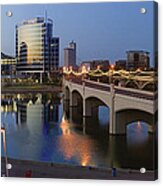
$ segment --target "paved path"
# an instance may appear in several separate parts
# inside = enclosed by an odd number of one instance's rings
[[[146,173],[142,174],[137,170],[131,170],[117,169],[117,176],[115,177],[112,176],[112,170],[110,169],[94,168],[90,167],[86,167],[69,165],[65,165],[49,163],[38,162],[22,160],[8,159],[8,163],[12,163],[12,168],[9,172],[9,177],[31,177],[29,176],[36,178],[63,178],[72,179],[70,178],[79,179],[94,179],[115,180],[152,180],[150,181],[155,180],[155,175],[153,171],[147,171]],[[3,157],[2,159],[2,166],[1,164],[2,170],[1,175],[5,174],[5,162]]]

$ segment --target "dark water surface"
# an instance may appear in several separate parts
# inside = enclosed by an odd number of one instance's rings
[[[8,156],[13,158],[61,163],[89,166],[111,167],[134,168],[139,168],[144,167],[148,169],[153,169],[153,135],[148,133],[148,129],[147,124],[140,121],[128,125],[126,136],[114,136],[108,135],[109,115],[109,110],[105,107],[100,107],[98,117],[82,119],[81,108],[75,107],[70,109],[67,104],[62,102],[61,95],[53,95],[49,94],[47,95],[18,94],[14,95],[2,95],[1,118],[2,125],[6,128],[7,134],[7,150]],[[2,156],[3,154],[3,143],[2,145]]]

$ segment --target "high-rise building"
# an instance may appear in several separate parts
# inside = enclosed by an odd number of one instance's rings
[[[50,55],[50,71],[52,72],[58,70],[59,64],[59,38],[57,37],[53,38],[52,37],[51,44],[50,50],[51,48]]]
[[[76,43],[72,41],[72,42],[69,43],[68,47],[64,49],[64,66],[69,67],[70,66],[75,67],[76,65]]]
[[[58,69],[59,63],[59,38],[57,38],[53,37],[53,21],[45,16],[45,18],[43,17],[37,17],[32,19],[26,20],[16,26],[16,48],[17,68],[17,72],[20,73],[39,73],[50,72],[54,70]]]
[[[126,68],[129,70],[135,70],[139,68],[143,70],[145,69],[149,69],[149,60],[150,62],[149,58],[150,60],[149,56],[149,52],[145,51],[127,51],[127,59]]]

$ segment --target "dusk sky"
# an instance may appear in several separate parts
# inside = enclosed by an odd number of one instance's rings
[[[112,3],[94,3],[72,4],[51,4],[29,5],[10,5],[2,6],[2,43],[1,47],[3,52],[10,55],[15,55],[15,25],[23,20],[39,16],[45,16],[45,11],[47,9],[48,17],[52,19],[54,23],[53,28],[53,36],[60,36],[60,58],[60,65],[63,65],[63,49],[67,46],[70,41],[74,40],[77,44],[77,60],[79,64],[82,61],[96,59],[109,59],[113,63],[117,60],[126,58],[126,50],[145,50],[150,52],[151,61],[152,67],[153,65],[153,16],[153,2],[124,2],[126,3],[118,2]],[[5,13],[9,10],[13,12],[13,17],[7,17]],[[140,8],[145,7],[148,11],[144,14],[140,14]]]

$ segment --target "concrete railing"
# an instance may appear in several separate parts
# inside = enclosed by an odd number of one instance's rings
[[[157,94],[158,96],[157,92],[153,92],[141,90],[139,90],[131,88],[122,87],[118,86],[114,86],[115,92],[115,94],[119,94],[142,99],[151,100],[156,100],[157,98]],[[74,78],[67,80],[70,81],[74,83],[82,85],[86,87],[90,87],[91,88],[100,90],[110,92],[111,88],[111,86],[107,84],[93,81],[85,79],[81,80],[83,79],[77,78]]]

